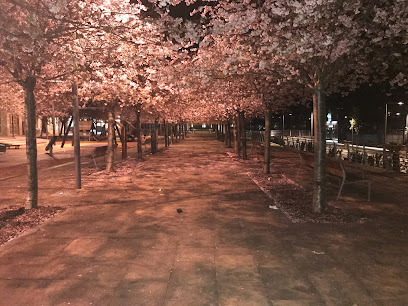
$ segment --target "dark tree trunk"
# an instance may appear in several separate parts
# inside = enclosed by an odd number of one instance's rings
[[[151,153],[154,154],[155,154],[157,150],[157,145],[156,147],[157,142],[156,135],[156,127],[155,123],[151,125]]]
[[[228,145],[228,134],[227,121],[225,121],[223,122],[224,134],[224,144],[226,148]]]
[[[326,98],[324,89],[320,82],[315,86],[313,100],[314,126],[314,159],[315,159],[314,176],[313,208],[315,212],[319,213],[324,212],[326,204],[326,179],[325,170],[326,148]]]
[[[43,134],[44,132],[47,136],[47,117],[43,116],[41,119],[41,125],[40,138],[44,137],[43,136]]]
[[[136,114],[136,128],[137,146],[137,156],[138,160],[142,160],[143,156],[142,148],[141,129],[140,113],[141,113],[139,109],[137,109]]]
[[[108,116],[108,146],[106,156],[106,171],[108,172],[112,172],[114,171],[114,167],[115,147],[115,132],[114,127],[115,123],[113,111],[109,111]]]
[[[159,118],[156,118],[155,121],[155,137],[156,143],[155,141],[156,153],[159,147],[158,145],[159,141],[159,131],[160,129]]]
[[[56,126],[55,113],[55,109],[54,102],[52,102],[52,124],[53,136],[56,136]],[[14,129],[13,130],[14,132]]]
[[[170,126],[171,132],[171,143],[173,146],[174,142],[175,127],[174,123],[171,123],[171,128]]]
[[[73,109],[74,131],[73,139],[74,143],[74,149],[75,169],[76,185],[76,189],[81,189],[81,172],[80,149],[80,140],[79,121],[79,117],[78,94],[78,89],[77,84],[75,81],[72,86],[73,102]]]
[[[240,122],[241,134],[242,152],[242,156],[245,161],[247,158],[247,153],[246,138],[246,134],[245,115],[245,111],[241,111],[240,116]]]
[[[239,156],[240,156],[240,152],[239,135],[239,127],[238,116],[236,116],[234,122],[235,120],[234,127],[234,152]]]
[[[62,137],[63,133],[65,133],[67,120],[66,118],[60,118],[61,124],[61,128],[59,133],[59,137]]]
[[[231,123],[230,119],[227,119],[226,124],[227,143],[226,144],[227,148],[231,148],[232,144],[231,133]]]
[[[219,130],[218,129],[219,125],[217,123],[216,125],[216,131],[215,129],[216,133],[216,139],[219,139]]]
[[[165,147],[168,147],[169,143],[168,145],[168,128],[166,122],[165,118],[164,120],[163,118],[164,135],[164,141]]]
[[[181,139],[187,138],[186,137],[186,130],[185,130],[183,121],[182,120],[180,124],[181,130]]]
[[[170,143],[171,139],[170,141],[172,131],[171,124],[167,123],[166,127],[167,131],[167,136],[168,146],[170,146]]]
[[[127,138],[127,134],[128,126],[126,122],[122,122],[123,126],[121,130],[122,130],[121,133],[122,139],[121,137],[122,147],[122,159],[127,159],[128,155]]]
[[[269,107],[267,107],[265,113],[265,126],[264,145],[265,145],[264,158],[263,171],[266,175],[270,173],[270,158],[271,160],[270,153],[270,142],[271,136],[270,138],[271,130],[271,111]]]
[[[28,208],[32,209],[38,207],[38,181],[37,158],[36,128],[36,104],[35,100],[34,91],[36,85],[36,81],[35,77],[27,77],[23,85],[25,92],[25,101],[27,121],[26,146],[26,152],[28,163],[28,193],[27,204]]]
[[[184,133],[184,137],[187,138],[188,137],[187,134],[187,125],[188,124],[184,123],[183,128]]]

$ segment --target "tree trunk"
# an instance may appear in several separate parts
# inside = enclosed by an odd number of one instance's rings
[[[264,145],[265,145],[264,158],[263,171],[266,175],[270,173],[270,158],[271,160],[270,153],[270,142],[271,136],[270,138],[271,130],[271,111],[269,107],[267,107],[265,113],[265,126]]]
[[[163,118],[164,134],[164,139],[165,147],[168,147],[169,146],[168,141],[168,128],[166,122],[165,118],[164,120]]]
[[[167,132],[168,146],[170,146],[170,143],[171,139],[170,141],[172,130],[170,122],[169,124],[168,122],[166,126]]]
[[[185,137],[185,127],[183,121],[182,121],[180,125],[180,126],[182,130],[181,136],[184,141]]]
[[[326,101],[325,92],[322,85],[319,83],[315,86],[313,100],[314,126],[314,152],[315,156],[314,179],[313,206],[314,211],[319,213],[324,212],[326,204],[326,180],[325,169],[326,147]]]
[[[156,153],[157,151],[159,147],[158,148],[159,138],[159,132],[160,128],[159,119],[158,116],[155,120],[155,137],[156,143],[155,141]]]
[[[61,126],[59,134],[59,137],[62,137],[62,134],[65,132],[66,118],[60,117]]]
[[[225,122],[225,141],[224,143],[226,148],[230,147],[229,146],[229,136],[230,138],[229,131],[229,121],[228,118]]]
[[[227,121],[227,147],[230,148],[232,147],[231,130],[231,121],[229,118]]]
[[[126,122],[122,122],[123,128],[122,126],[121,132],[122,140],[121,138],[122,146],[122,159],[127,159],[128,155],[127,138],[127,131],[128,127]]]
[[[238,156],[239,152],[239,139],[238,122],[237,117],[235,117],[234,128],[234,151]]]
[[[157,128],[155,123],[151,125],[151,153],[154,154],[157,152],[157,147],[156,130]],[[156,120],[155,121],[156,123]]]
[[[28,163],[28,193],[27,204],[28,208],[32,209],[38,207],[38,182],[37,159],[36,129],[36,104],[35,100],[34,91],[36,85],[36,81],[35,77],[28,77],[25,81],[23,86],[25,91],[25,101],[27,121],[26,146],[26,152]]]
[[[108,145],[106,159],[106,171],[109,172],[113,172],[114,170],[114,162],[115,148],[114,144],[115,132],[114,127],[115,123],[113,111],[109,111],[108,116]]]
[[[139,108],[136,112],[136,128],[137,146],[137,156],[138,160],[142,160],[143,156],[142,149],[141,128],[140,116],[140,112]]]
[[[73,137],[74,143],[74,155],[75,169],[76,185],[76,189],[81,189],[81,172],[80,149],[80,139],[79,122],[79,118],[78,95],[78,89],[77,84],[75,81],[72,86],[73,102],[73,110],[74,130],[73,134],[74,133]]]
[[[224,128],[225,132],[224,143],[225,147],[228,147],[228,136],[229,138],[228,131],[228,118],[224,123]]]
[[[187,125],[188,124],[184,123],[183,128],[184,133],[184,137],[187,138],[188,137],[187,134]]]
[[[52,124],[53,136],[56,136],[56,126],[55,113],[55,109],[54,102],[52,102]],[[13,130],[14,132],[14,129]]]
[[[241,111],[240,116],[240,122],[241,134],[240,132],[242,147],[242,156],[245,161],[247,159],[247,155],[246,138],[245,119],[245,111]]]
[[[219,139],[219,135],[218,126],[220,125],[216,124],[216,131],[215,129],[216,135],[216,139],[218,140]]]
[[[171,123],[171,143],[173,146],[174,142],[175,127],[174,123]]]

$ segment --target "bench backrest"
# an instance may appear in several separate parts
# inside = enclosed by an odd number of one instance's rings
[[[325,161],[326,167],[326,172],[327,172],[335,176],[337,176],[343,178],[345,175],[345,171],[344,167],[341,163],[340,161],[328,158],[327,157]],[[309,167],[314,168],[315,163],[314,162],[314,156],[315,155],[302,152],[299,154],[302,160],[302,164],[303,164]]]
[[[331,174],[342,178],[345,176],[345,171],[340,161],[335,160],[328,158],[326,158],[326,171]]]
[[[93,157],[97,157],[104,156],[106,153],[108,146],[98,146],[93,149],[92,155]]]

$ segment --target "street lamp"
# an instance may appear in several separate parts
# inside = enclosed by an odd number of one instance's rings
[[[284,145],[284,138],[285,122],[285,116],[283,113],[282,118],[282,137],[281,135],[282,141],[282,148]]]
[[[387,163],[388,164],[386,156],[387,151],[386,153],[387,134],[388,116],[388,105],[394,103],[386,103],[385,106],[385,119],[384,134],[384,138],[383,155],[383,162],[385,166],[386,170],[388,167]],[[400,106],[404,105],[404,102],[401,101],[397,103],[396,104]]]
[[[385,106],[385,119],[384,136],[384,149],[385,151],[385,146],[387,142],[386,143],[387,133],[388,117],[388,105],[391,104],[391,105],[394,103],[386,103]],[[404,102],[401,101],[397,103],[396,104],[400,106],[404,105]],[[401,113],[397,113],[398,115]]]

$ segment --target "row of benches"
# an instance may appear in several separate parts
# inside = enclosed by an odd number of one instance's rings
[[[367,183],[368,189],[368,201],[370,201],[371,193],[371,181],[366,177],[363,169],[359,169],[353,172],[349,170],[347,170],[343,162],[339,160],[330,158],[326,158],[325,163],[325,168],[326,172],[332,176],[340,179],[339,184],[339,189],[336,200],[340,198],[344,185],[350,184],[363,183]],[[300,152],[299,156],[301,160],[301,165],[304,165],[313,168],[315,167],[314,154],[304,152]]]
[[[337,201],[340,197],[342,192],[345,185],[351,184],[362,183],[366,183],[368,187],[368,201],[370,201],[371,195],[371,182],[365,175],[363,169],[359,169],[356,171],[347,170],[344,164],[341,160],[327,157],[325,165],[325,169],[328,174],[339,179],[339,190],[337,196]],[[314,154],[300,151],[299,155],[302,166],[307,166],[311,168],[315,168]],[[265,147],[264,143],[257,141],[251,141],[251,148],[252,152],[256,150],[258,154],[263,154]]]

